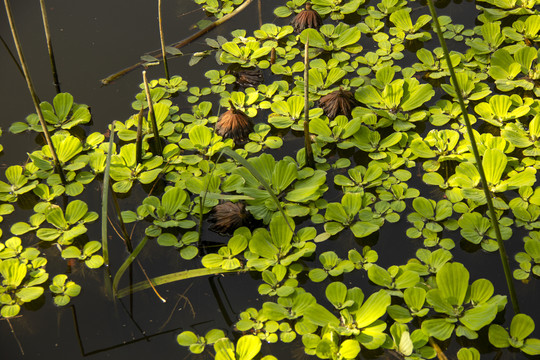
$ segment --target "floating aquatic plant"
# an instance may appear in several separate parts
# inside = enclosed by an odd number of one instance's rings
[[[154,196],[147,197],[137,209],[136,213],[132,211],[126,211],[122,212],[122,217],[124,222],[129,223],[150,217],[154,219],[153,224],[146,228],[145,232],[148,237],[159,237],[164,229],[177,227],[187,229],[191,228],[196,225],[194,221],[186,219],[189,213],[190,205],[188,195],[186,191],[177,187],[172,187],[164,193],[161,200]]]
[[[100,242],[96,241],[90,241],[84,245],[82,250],[75,246],[70,246],[62,250],[61,256],[66,259],[77,259],[84,262],[87,267],[93,269],[101,267],[105,261],[101,255],[96,254],[102,247]],[[71,297],[76,296],[67,294]],[[59,284],[56,285],[60,286]],[[79,289],[80,292],[80,286]]]
[[[538,237],[538,231],[529,232],[529,236],[524,239],[524,248],[525,252],[520,252],[515,255],[515,259],[519,264],[519,269],[514,270],[513,276],[517,279],[525,281],[529,279],[531,275],[540,276],[540,241]]]
[[[269,64],[268,60],[265,60],[267,55],[270,53],[272,48],[269,46],[261,46],[258,41],[249,39],[244,42],[228,42],[222,45],[223,52],[221,53],[220,58],[221,62],[226,63],[232,63],[241,65],[243,67],[250,68],[256,66],[263,68],[267,68]]]
[[[16,253],[12,253],[5,252],[2,243],[2,252],[4,255],[0,261],[0,274],[2,277],[2,285],[0,285],[0,314],[5,318],[10,318],[19,314],[22,305],[38,298],[43,294],[44,288],[40,285],[46,282],[49,276],[45,269],[48,260],[40,256],[40,251],[34,248],[28,248],[22,251]],[[9,247],[13,248],[16,242],[20,247],[20,239],[15,238],[7,241]]]
[[[90,122],[91,115],[87,105],[74,103],[72,94],[67,93],[60,93],[55,96],[52,104],[43,101],[40,105],[44,118],[48,126],[49,131],[60,129],[70,129],[78,125]],[[10,126],[10,131],[15,134],[30,130],[39,132],[43,131],[39,122],[38,114],[31,114],[26,119],[26,123],[20,122],[15,122]]]
[[[246,227],[237,229],[229,240],[226,246],[220,248],[217,253],[206,254],[202,259],[202,265],[207,268],[221,268],[225,270],[232,270],[241,268],[243,264],[237,257],[247,248],[249,241],[252,237],[250,232]]]
[[[426,295],[426,301],[444,318],[423,320],[421,328],[428,334],[440,340],[447,340],[455,330],[457,336],[464,336],[470,339],[474,339],[478,337],[477,331],[494,321],[496,314],[506,305],[506,296],[492,296],[495,288],[487,279],[479,279],[469,286],[469,272],[461,263],[447,263],[440,268],[435,277],[437,288],[429,290]],[[447,319],[454,319],[457,321],[447,321]],[[466,302],[471,307],[465,307]]]
[[[355,96],[358,101],[368,106],[368,109],[364,110],[365,117],[370,113],[376,114],[382,118],[376,120],[377,127],[386,127],[391,125],[397,131],[402,131],[414,128],[414,122],[425,119],[427,115],[424,111],[414,111],[432,98],[435,93],[431,85],[427,84],[421,84],[414,78],[398,79],[394,80],[395,70],[389,66],[376,71],[376,81],[372,81],[371,85],[360,87],[356,92]]]
[[[218,329],[201,336],[186,330],[176,338],[196,354],[213,344],[217,359],[251,359],[259,354],[262,341],[288,343],[301,338],[305,353],[323,358],[354,359],[364,350],[387,349],[407,359],[433,358],[439,350],[429,336],[444,342],[454,334],[474,340],[505,306],[506,298],[495,294],[491,282],[482,278],[469,284],[469,271],[460,263],[451,263],[454,240],[445,237],[448,232],[489,251],[497,249],[493,227],[483,215],[486,201],[470,147],[474,139],[478,144],[503,238],[510,240],[513,225],[530,232],[522,252],[515,256],[521,267],[514,274],[517,279],[534,281],[538,263],[539,194],[535,187],[540,151],[540,103],[530,95],[537,92],[538,20],[530,3],[492,1],[478,18],[486,23],[470,30],[452,23],[444,16],[445,37],[459,42],[467,51],[450,53],[450,64],[458,69],[456,80],[447,80],[451,69],[442,59],[442,49],[419,49],[414,60],[414,45],[432,38],[428,14],[413,19],[407,1],[387,0],[361,8],[361,1],[313,0],[313,9],[345,22],[300,30],[300,35],[293,35],[293,26],[264,25],[250,36],[243,30],[233,31],[231,42],[222,37],[205,41],[212,49],[193,55],[192,64],[215,51],[221,61],[241,68],[234,76],[219,68],[204,73],[209,85],[189,88],[181,77],[149,81],[158,134],[139,113],[115,125],[122,143],[107,150],[99,133],[81,139],[59,129],[53,140],[68,171],[66,187],[53,174],[48,150],[32,152],[29,165],[9,167],[0,189],[4,202],[35,195],[40,199],[27,223],[15,223],[10,230],[16,236],[36,231],[45,240],[61,239],[62,257],[79,259],[91,268],[100,264],[99,243],[73,241],[87,229],[77,221],[89,222],[95,215],[82,215],[84,206],[72,199],[65,211],[57,207],[59,195],[78,196],[105,168],[106,154],[113,156],[111,175],[115,192],[128,193],[137,183],[157,185],[135,210],[121,213],[125,222],[153,222],[144,231],[161,245],[177,249],[184,260],[194,259],[199,253],[200,234],[189,216],[205,217],[213,207],[215,216],[227,210],[225,219],[217,219],[213,229],[229,233],[229,209],[242,219],[252,216],[263,223],[255,229],[241,227],[221,246],[200,258],[203,268],[151,279],[156,285],[180,279],[218,273],[249,271],[259,280],[257,291],[266,298],[260,307],[242,310],[235,328],[243,333],[235,343]],[[421,239],[426,247],[443,247],[433,251],[421,249],[404,265],[377,264],[378,254],[368,246],[358,250],[319,247],[319,243],[349,228],[358,242],[402,218],[407,215],[409,237]],[[22,291],[28,284],[12,258],[27,263],[38,251],[23,247],[19,238],[11,238],[0,246],[0,266],[6,289],[0,298],[4,318],[18,313],[20,305],[41,295],[42,290]],[[529,338],[532,322],[522,316],[513,319],[509,334],[497,324],[488,331],[494,347],[512,346],[529,354],[537,354],[537,340]],[[316,166],[306,167],[305,152],[257,154],[265,148],[278,149],[304,127],[307,118],[315,156]],[[464,94],[481,127],[495,125],[494,134],[465,135],[456,98]],[[71,127],[68,115],[70,97],[64,94],[47,107],[58,120],[58,127]],[[310,39],[309,92],[303,97],[304,81],[298,74],[306,68],[299,58],[298,45]],[[52,284],[59,303],[66,303],[77,288],[60,275]],[[220,16],[240,2],[201,1],[209,12]],[[353,286],[359,271],[377,288],[365,302],[363,289]],[[304,5],[305,0],[294,0],[275,10],[279,16],[290,16]],[[331,276],[323,294],[312,294],[303,289],[303,281],[324,282]],[[143,120],[142,159],[138,162],[134,143],[138,121]],[[269,68],[274,61],[267,84],[257,84],[259,73],[245,73],[254,66]],[[146,236],[117,273],[114,287],[147,240]],[[150,153],[149,140],[159,138],[164,144],[163,157]],[[446,199],[427,199],[426,187],[443,189]],[[473,348],[458,351],[458,360],[475,359],[480,356]],[[194,106],[187,111],[171,93],[188,91],[186,101]],[[140,92],[131,107],[138,111],[147,108],[148,100]],[[246,125],[241,132],[226,125],[240,118]],[[221,106],[231,105],[231,109],[218,118],[217,95]],[[222,149],[242,165],[217,157]],[[120,291],[119,296],[151,285],[147,283]],[[416,185],[412,176],[422,178],[425,184]],[[33,270],[43,274],[39,259]],[[516,21],[498,19],[517,14]],[[232,89],[235,76],[240,81],[238,89]],[[257,116],[255,127],[249,119]],[[6,206],[1,214],[12,212]],[[317,227],[305,226],[311,220]],[[488,86],[492,78],[496,88]]]
[[[133,181],[137,180],[144,184],[152,183],[162,171],[161,165],[163,161],[162,156],[154,156],[150,153],[148,153],[143,157],[143,161],[140,165],[136,163],[136,147],[134,143],[130,144],[126,144],[121,148],[119,153],[112,156],[110,175],[112,179],[116,181],[113,185],[113,190],[120,193],[125,193],[129,191],[133,185]]]
[[[407,229],[407,236],[413,238],[424,237],[424,245],[429,247],[438,245],[449,250],[455,246],[454,242],[449,238],[441,239],[441,234],[444,229],[455,230],[459,227],[455,219],[449,218],[453,215],[452,203],[444,199],[437,202],[423,197],[418,197],[413,200],[412,204],[415,211],[407,216],[408,221],[413,224],[414,227]]]
[[[16,166],[11,166],[6,169],[5,174],[7,179],[10,184],[0,181],[0,200],[7,202],[13,202],[17,201],[18,195],[20,195],[30,191],[36,187],[38,183],[37,179],[30,182],[28,177],[24,175],[24,170],[21,166],[15,165]]]
[[[509,332],[499,325],[495,324],[492,324],[489,329],[489,342],[498,348],[505,348],[511,346],[520,350],[529,355],[540,355],[540,340],[535,338],[529,338],[529,335],[534,331],[535,325],[532,318],[525,314],[516,314],[512,319]]]
[[[383,347],[394,351],[406,359],[428,359],[435,358],[437,355],[436,351],[430,346],[428,346],[429,338],[421,329],[417,329],[410,333],[407,325],[396,323],[390,327],[390,334]]]
[[[202,353],[204,350],[206,345],[212,345],[218,340],[225,337],[225,333],[220,330],[213,329],[207,332],[205,336],[198,336],[194,333],[190,331],[185,331],[177,336],[177,342],[182,346],[187,346],[192,353],[197,354]]]
[[[488,73],[495,81],[497,88],[502,91],[509,91],[519,87],[525,90],[532,90],[539,97],[540,89],[534,84],[540,77],[540,73],[538,61],[538,51],[534,48],[523,46],[512,55],[505,49],[499,49],[493,55],[491,61],[491,66]]]
[[[322,253],[319,257],[319,261],[321,262],[322,268],[317,268],[311,269],[308,275],[311,281],[316,282],[321,282],[329,276],[336,277],[340,276],[344,273],[348,273],[354,270],[354,266],[353,262],[347,259],[340,259],[336,253],[332,251]]]
[[[72,281],[67,281],[67,275],[63,274],[58,274],[52,280],[52,284],[48,287],[54,295],[54,301],[55,305],[60,306],[64,306],[68,304],[73,297],[78,296],[81,290],[81,286]]]

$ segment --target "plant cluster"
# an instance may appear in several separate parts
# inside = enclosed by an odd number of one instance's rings
[[[222,66],[205,74],[208,87],[190,87],[180,76],[150,81],[148,98],[143,87],[132,104],[135,115],[110,127],[120,140],[107,146],[101,133],[82,135],[74,130],[89,121],[88,107],[75,104],[70,94],[58,94],[51,104],[41,103],[67,182],[56,175],[48,146],[30,153],[27,165],[9,167],[0,185],[1,215],[7,215],[15,209],[9,204],[32,194],[37,200],[28,222],[14,223],[10,233],[19,236],[34,234],[38,239],[57,245],[64,259],[76,259],[95,269],[106,261],[98,252],[102,244],[85,236],[87,225],[99,217],[78,197],[107,170],[115,194],[128,195],[137,187],[148,194],[138,205],[120,213],[123,223],[143,223],[144,238],[124,265],[131,263],[148,239],[175,249],[184,261],[204,265],[196,274],[249,271],[260,275],[259,293],[264,299],[260,307],[244,309],[234,327],[238,336],[215,329],[203,336],[187,330],[178,335],[178,343],[198,354],[211,344],[218,359],[275,359],[273,355],[260,356],[261,343],[301,341],[305,353],[324,359],[355,359],[363,351],[390,351],[405,359],[429,359],[437,356],[438,344],[456,336],[475,342],[487,329],[489,342],[496,348],[514,347],[530,355],[540,355],[540,340],[531,337],[535,322],[526,314],[515,314],[508,331],[496,323],[507,302],[488,279],[474,279],[465,265],[451,259],[456,240],[471,250],[498,251],[494,228],[486,216],[486,201],[470,143],[477,142],[503,240],[514,241],[515,229],[526,232],[522,251],[516,255],[515,279],[537,281],[540,274],[540,191],[536,184],[540,152],[540,86],[538,1],[489,1],[478,7],[480,25],[470,30],[441,16],[445,38],[466,51],[449,54],[458,79],[453,84],[440,47],[428,51],[423,44],[432,38],[431,15],[412,13],[411,4],[403,0],[385,0],[367,5],[358,0],[312,0],[312,8],[324,18],[325,25],[295,34],[292,25],[265,24],[250,35],[246,30],[233,30],[230,38],[207,39],[208,53],[217,52],[218,65],[231,64],[228,72]],[[41,296],[49,276],[44,269],[46,261],[34,247],[23,247],[18,237],[0,243],[1,315],[7,318],[19,314],[20,306]],[[359,242],[399,222],[409,224],[405,235],[420,247],[415,258],[386,268],[377,263],[385,254],[375,246],[325,248],[348,235]],[[234,202],[240,228],[219,227],[221,233],[233,232],[224,244],[210,254],[200,255],[203,224],[225,202]],[[57,305],[65,305],[81,288],[59,274],[49,286]],[[287,144],[308,127],[316,166],[308,166],[306,151]],[[469,138],[461,119],[455,85],[459,85],[475,128],[474,139]],[[265,83],[242,87],[237,80],[243,70],[263,69]],[[242,1],[204,1],[206,11],[220,17]],[[306,0],[292,0],[274,10],[278,17],[288,17],[303,10]],[[30,115],[25,123],[13,123],[12,132],[36,131],[36,116]],[[329,111],[326,103],[332,99],[348,102],[348,111]],[[479,358],[477,348],[461,348],[458,359]],[[373,285],[369,290],[354,286],[355,276],[366,276]],[[240,122],[254,125],[247,130],[220,131]],[[306,291],[308,283],[319,283],[325,294]],[[308,44],[307,78],[301,50]],[[191,111],[184,112],[176,102],[190,103]],[[61,196],[68,200],[65,209],[60,205]]]

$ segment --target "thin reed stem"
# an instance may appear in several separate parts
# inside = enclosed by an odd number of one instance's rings
[[[57,94],[61,92],[60,83],[58,77],[55,59],[52,45],[52,41],[45,4],[44,0],[40,0],[41,12],[43,21],[44,29],[46,36],[47,45],[52,74],[53,76],[53,83],[55,87]]]
[[[148,105],[149,110],[148,115],[148,119],[151,124],[154,136],[154,142],[156,150],[156,155],[161,155],[162,153],[161,140],[160,142],[159,132],[156,121],[154,113],[153,104],[150,94],[150,92],[146,75],[146,71],[143,71],[143,78],[144,84]]]
[[[5,41],[1,35],[0,36],[0,40],[3,44],[6,50],[15,64],[17,68],[24,79],[24,73],[19,63],[10,49],[8,45]]]
[[[309,129],[309,59],[308,55],[309,47],[309,35],[306,39],[304,55],[304,63],[305,67],[304,72],[304,96],[305,100],[304,111],[305,115],[304,122],[304,132],[306,163],[309,167],[315,168],[315,164],[313,152],[311,143],[311,139]]]
[[[108,152],[106,160],[106,164],[103,177],[102,202],[102,251],[103,255],[104,263],[109,271],[109,262],[108,239],[107,225],[108,213],[108,204],[109,178],[111,159],[113,149],[114,139],[114,120],[110,128],[110,136],[109,143]]]
[[[17,344],[22,355],[24,356],[24,350],[20,341],[18,338],[14,329],[9,318],[6,318],[6,320],[10,328],[12,334]]]
[[[144,108],[141,108],[138,115],[138,121],[136,137],[136,163],[140,165],[142,158],[142,136],[143,116]]]
[[[11,6],[9,0],[4,0],[4,3],[12,34],[24,75],[30,93],[47,143],[51,152],[56,172],[58,173],[63,184],[66,185],[66,179],[61,165],[59,161],[43,116],[39,103],[39,99],[37,95],[26,63],[17,31],[14,22]]]
[[[262,5],[261,0],[258,0],[258,14],[259,28],[262,27],[263,23],[262,18]]]
[[[158,0],[158,19],[160,36],[161,48],[162,53],[165,76],[167,80],[170,80],[168,65],[165,48],[164,36],[162,24],[162,14],[161,7],[162,1]]]
[[[432,0],[427,0],[433,21],[434,27],[442,47],[444,55],[461,109],[463,117],[477,166],[489,211],[491,224],[495,232],[502,264],[513,308],[516,314],[520,312],[517,298],[513,282],[512,274],[510,268],[508,258],[502,238],[491,196],[479,153],[471,124],[469,118],[467,108],[464,102],[452,64],[447,46],[444,38],[441,29]]]

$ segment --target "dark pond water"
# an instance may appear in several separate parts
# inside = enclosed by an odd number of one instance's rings
[[[250,306],[260,307],[262,300],[257,292],[258,280],[248,275],[216,276],[166,285],[158,289],[168,302],[163,303],[150,291],[141,292],[121,302],[111,300],[104,284],[104,271],[91,271],[79,264],[70,269],[72,278],[83,286],[83,292],[66,307],[57,309],[49,298],[22,310],[23,316],[9,321],[0,321],[0,358],[5,360],[24,359],[176,359],[193,356],[176,343],[176,335],[185,329],[201,334],[212,328],[231,329],[241,311]],[[94,131],[105,132],[107,125],[114,120],[126,120],[132,113],[131,104],[142,80],[139,70],[108,86],[101,88],[99,80],[137,61],[141,54],[159,47],[157,24],[157,1],[46,0],[62,90],[72,93],[76,102],[91,105]],[[36,149],[41,139],[33,135],[12,135],[6,130],[13,121],[21,121],[34,109],[24,81],[3,46],[0,50],[0,102],[3,152],[0,156],[1,168],[25,162],[28,153]],[[12,2],[16,22],[37,91],[41,99],[51,100],[54,94],[38,1],[17,0]],[[406,224],[403,220],[392,228],[384,227],[379,236],[361,244],[345,234],[340,241],[346,247],[377,243],[380,265],[402,264],[412,257],[420,244],[405,237]],[[194,32],[190,27],[205,16],[198,6],[189,0],[165,0],[163,13],[167,42],[171,43],[185,38]],[[472,279],[486,277],[495,283],[496,293],[507,294],[498,253],[470,252],[458,249],[454,252],[455,260],[468,264]],[[150,277],[182,270],[184,265],[175,251],[150,244],[139,257]],[[181,75],[192,85],[199,85],[205,71],[214,64],[210,58],[202,66],[188,67],[189,55],[169,62],[171,73]],[[254,29],[258,26],[256,1],[234,20],[211,32],[207,37],[226,36],[236,28]],[[469,28],[473,26],[476,14],[473,2],[444,3],[440,14],[450,15]],[[536,282],[526,285],[516,284],[522,311],[538,319],[537,299],[539,294]],[[290,346],[276,345],[263,350],[263,354],[273,352],[280,359],[303,358],[299,344]],[[127,255],[123,243],[114,235],[111,240],[111,268],[117,269]],[[48,271],[52,274],[66,271],[67,264],[58,257],[58,250],[45,249],[49,259]],[[284,24],[285,20],[274,18],[271,10],[281,2],[264,0],[263,5],[264,21]],[[11,45],[11,37],[3,7],[0,7],[0,35]],[[344,282],[367,289],[371,286],[366,277],[345,277]],[[26,220],[32,209],[1,223],[6,238],[11,222]],[[182,51],[190,53],[204,48],[204,37]],[[90,226],[88,239],[99,240],[100,225]],[[162,77],[162,67],[148,69],[149,78]],[[180,97],[175,102],[183,109],[190,108],[184,98]],[[97,185],[88,196],[97,199],[102,195]],[[137,204],[126,201],[121,203],[123,209],[133,209]],[[322,244],[321,251],[332,249],[336,244],[329,242]],[[133,282],[143,280],[140,271],[134,271]],[[519,354],[505,353],[504,358],[524,358]],[[308,290],[315,293],[325,291],[314,285]],[[418,11],[427,12],[425,4],[417,3]],[[99,201],[92,201],[92,210],[99,211]],[[517,245],[508,249],[511,255],[520,250]],[[512,318],[509,305],[504,316]]]

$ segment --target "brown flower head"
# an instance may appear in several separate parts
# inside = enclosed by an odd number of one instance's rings
[[[243,112],[235,108],[231,100],[229,100],[231,108],[220,116],[215,128],[216,129],[216,133],[224,138],[232,138],[236,145],[247,141],[249,135],[253,130],[253,124],[248,116]]]
[[[291,24],[296,32],[299,33],[308,28],[313,28],[318,30],[322,24],[322,19],[320,15],[316,11],[312,9],[312,6],[310,2],[306,2],[305,9],[296,15],[291,22]]]
[[[214,223],[208,228],[212,231],[222,234],[231,234],[238,228],[249,225],[252,219],[251,214],[246,209],[244,203],[240,202],[236,203],[229,202],[225,202],[215,206],[209,216],[209,222]]]
[[[261,69],[243,69],[232,73],[236,78],[236,85],[241,88],[256,87],[260,84],[263,83],[264,79]]]
[[[340,89],[333,92],[323,97],[319,101],[319,106],[323,109],[324,113],[328,116],[328,118],[333,120],[337,115],[343,115],[350,119],[351,113],[353,108],[358,105],[358,103],[354,96],[350,91],[346,91],[340,88]]]

